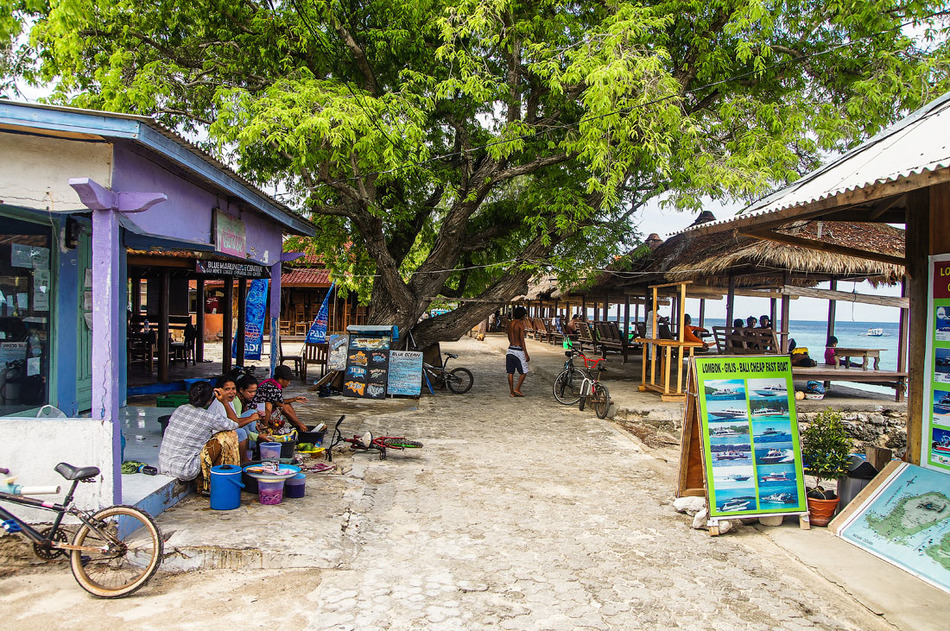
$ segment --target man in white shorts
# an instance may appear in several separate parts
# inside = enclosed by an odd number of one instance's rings
[[[506,368],[511,397],[523,397],[521,390],[522,385],[529,370],[528,362],[530,361],[525,342],[525,326],[524,319],[526,315],[526,308],[519,306],[514,309],[513,320],[509,323],[507,332],[509,343],[506,355]],[[514,375],[516,371],[520,374],[516,387],[514,384]]]

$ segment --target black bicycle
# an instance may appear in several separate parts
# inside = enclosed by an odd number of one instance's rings
[[[441,365],[435,366],[426,362],[423,363],[423,367],[426,377],[431,385],[439,385],[447,388],[455,394],[464,394],[470,390],[474,381],[473,374],[467,369],[462,367],[454,368],[451,371],[447,369],[448,359],[457,359],[458,355],[453,353],[443,352],[445,358]]]
[[[119,598],[133,593],[146,584],[156,572],[162,560],[164,540],[158,527],[148,513],[132,506],[116,505],[96,511],[83,511],[72,505],[75,490],[79,482],[91,483],[101,471],[96,467],[76,467],[60,462],[54,469],[72,483],[62,505],[27,496],[59,493],[60,487],[24,487],[8,484],[0,486],[10,492],[0,492],[0,501],[57,513],[52,526],[42,531],[38,531],[0,505],[0,515],[4,529],[10,532],[20,532],[33,542],[34,555],[48,562],[69,553],[70,566],[74,577],[81,587],[92,595],[103,598]],[[67,514],[81,522],[70,542],[62,521]],[[10,472],[6,469],[0,469],[2,475]]]

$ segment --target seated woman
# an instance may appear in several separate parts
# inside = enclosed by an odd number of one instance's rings
[[[163,438],[159,455],[159,472],[185,481],[196,480],[198,491],[204,494],[210,492],[210,467],[223,464],[240,464],[237,436],[234,431],[239,425],[233,421],[204,409],[213,399],[222,400],[225,395],[221,389],[214,389],[208,382],[197,382],[189,389],[189,404],[178,407],[172,414]]]
[[[307,402],[307,398],[303,396],[283,398],[282,390],[290,384],[293,374],[289,366],[280,365],[275,368],[273,377],[258,384],[257,390],[252,401],[252,405],[257,406],[260,412],[260,404],[264,406],[263,415],[258,424],[259,432],[265,436],[285,434],[290,432],[294,428],[285,426],[287,422],[300,431],[305,432],[308,428],[298,419],[295,409],[291,404],[295,402]]]
[[[691,326],[691,316],[688,314],[684,314],[684,341],[689,342],[702,344],[702,350],[704,351],[708,350],[708,344],[700,338],[700,334],[708,334],[708,332],[705,328],[699,327]]]
[[[242,462],[249,460],[247,453],[249,438],[249,431],[253,429],[254,425],[261,417],[254,408],[245,410],[243,401],[238,395],[238,389],[235,381],[231,376],[225,375],[218,378],[216,386],[224,393],[223,399],[215,399],[207,409],[216,415],[223,416],[238,424],[236,432],[239,443],[239,450]],[[256,392],[256,380],[253,386]]]
[[[835,353],[835,349],[838,344],[838,340],[836,336],[829,336],[826,343],[825,360],[827,365],[833,366],[854,367],[863,367],[861,363],[845,361],[847,360],[844,358],[838,358]]]

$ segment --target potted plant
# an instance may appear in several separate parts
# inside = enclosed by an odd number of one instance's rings
[[[811,523],[818,526],[826,526],[836,510],[839,500],[836,491],[836,480],[847,472],[853,442],[847,433],[839,410],[827,409],[818,413],[801,435],[802,456],[805,473],[815,477],[815,487],[807,490],[807,499]],[[821,484],[835,481],[835,489],[825,489]]]

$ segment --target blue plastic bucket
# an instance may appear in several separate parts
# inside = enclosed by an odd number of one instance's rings
[[[231,510],[240,507],[240,493],[244,485],[241,481],[242,467],[234,465],[219,465],[211,468],[210,481],[210,508],[216,510]]]

